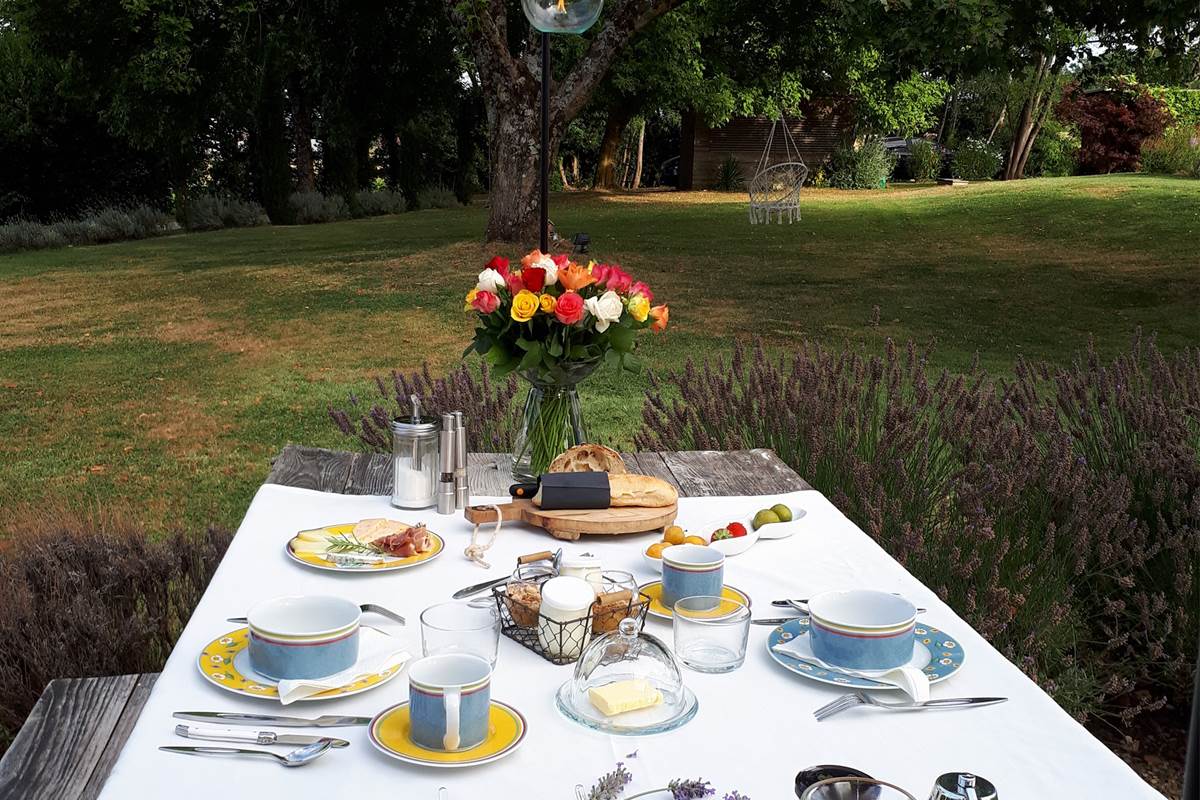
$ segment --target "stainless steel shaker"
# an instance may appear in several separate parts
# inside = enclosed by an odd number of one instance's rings
[[[414,395],[412,415],[405,417],[397,417],[392,422],[393,445],[393,480],[392,505],[401,508],[427,508],[435,505],[437,480],[439,475],[439,436],[440,424],[437,418],[422,416],[419,401]]]
[[[454,427],[454,447],[455,505],[456,509],[461,510],[470,505],[470,493],[468,473],[468,459],[467,434],[463,412],[457,410],[453,413]]]
[[[940,776],[935,783],[928,800],[997,800],[998,795],[994,786],[988,780],[970,773],[947,773]]]
[[[437,488],[436,506],[438,514],[446,515],[453,514],[455,510],[456,485],[454,468],[455,456],[455,441],[456,435],[454,414],[444,413],[441,419],[441,429],[439,438],[440,456],[439,477]]]

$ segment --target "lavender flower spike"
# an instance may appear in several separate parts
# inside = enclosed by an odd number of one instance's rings
[[[587,796],[587,800],[617,800],[623,792],[627,784],[632,781],[632,775],[624,766],[622,762],[618,762],[615,769],[611,772],[601,777],[593,787]]]
[[[669,782],[668,789],[671,793],[673,800],[698,800],[705,797],[715,795],[715,790],[708,781],[700,779],[676,779]]]

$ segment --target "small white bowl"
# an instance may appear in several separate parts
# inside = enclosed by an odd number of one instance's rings
[[[714,541],[710,541],[709,546],[721,552],[728,557],[738,555],[745,552],[759,540],[759,533],[753,530],[747,525],[747,532],[745,536]],[[718,528],[714,526],[714,531]]]
[[[661,575],[662,572],[663,558],[654,558],[648,555],[646,552],[651,545],[647,545],[643,550],[642,554],[644,560],[652,571]],[[669,545],[664,550],[668,549],[677,545]]]
[[[780,539],[789,537],[801,529],[801,521],[806,515],[806,510],[790,506],[793,516],[790,522],[767,523],[754,531],[753,522],[756,511],[739,520],[746,526],[748,533],[756,533],[760,539]]]

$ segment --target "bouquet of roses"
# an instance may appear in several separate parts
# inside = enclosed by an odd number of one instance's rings
[[[535,250],[521,259],[521,269],[510,269],[510,260],[495,256],[479,274],[477,285],[467,294],[464,310],[478,312],[479,322],[471,349],[486,357],[496,373],[503,374],[516,369],[535,383],[554,383],[574,365],[605,361],[633,368],[631,355],[635,348],[635,334],[646,327],[658,331],[665,329],[669,314],[667,305],[652,306],[654,295],[647,284],[635,280],[618,265],[589,263],[586,267],[570,261],[566,255],[548,255]]]
[[[670,314],[667,305],[652,305],[655,296],[648,285],[635,279],[617,265],[571,262],[567,255],[549,255],[536,250],[523,257],[519,269],[510,268],[510,260],[496,256],[480,271],[476,286],[467,293],[463,310],[478,314],[474,341],[463,356],[474,350],[488,360],[497,375],[515,370],[533,384],[518,441],[514,473],[523,478],[537,475],[559,451],[585,440],[574,386],[603,362],[627,369],[637,369],[633,356],[639,330],[664,331]]]

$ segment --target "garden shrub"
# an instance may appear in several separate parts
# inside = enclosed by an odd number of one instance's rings
[[[1073,714],[1130,719],[1167,701],[1187,703],[1200,619],[1200,584],[1197,579],[1200,533],[1200,349],[1165,357],[1150,343],[1138,340],[1129,352],[1106,364],[1091,349],[1065,370],[1020,362],[1013,380],[995,381],[976,368],[961,376],[928,373],[925,357],[911,344],[901,352],[889,341],[882,357],[830,351],[807,342],[793,355],[772,357],[761,348],[736,348],[731,360],[694,365],[652,380],[635,446],[646,450],[771,448]]]
[[[995,177],[1002,167],[1004,162],[1003,156],[998,148],[979,139],[969,138],[957,145],[953,155],[951,170],[954,177],[969,181],[989,180]]]
[[[51,226],[33,220],[18,218],[0,225],[0,251],[13,251],[39,249],[63,246],[66,242],[58,232]]]
[[[1174,124],[1186,126],[1200,126],[1200,89],[1192,89],[1177,87],[1147,87],[1147,91],[1164,105],[1171,115]]]
[[[721,191],[737,191],[744,187],[745,180],[740,161],[733,154],[728,154],[720,164],[714,185],[714,189]]]
[[[941,170],[941,153],[932,143],[925,140],[916,140],[909,146],[908,170],[911,178],[917,181],[932,181],[939,177]]]
[[[145,238],[160,235],[175,228],[175,222],[170,215],[149,205],[142,204],[128,207],[106,207],[90,211],[78,218],[59,220],[47,223],[26,219],[17,219],[0,226],[0,251],[32,249],[84,245]]]
[[[1177,175],[1200,178],[1200,126],[1192,127],[1180,125],[1167,130],[1162,136],[1150,139],[1143,143],[1141,157],[1142,171],[1154,174]]]
[[[183,226],[192,231],[216,230],[229,227],[250,227],[268,224],[269,220],[263,207],[256,202],[244,200],[224,194],[203,194],[192,197],[183,212]]]
[[[1161,136],[1171,119],[1166,107],[1143,87],[1127,83],[1118,83],[1116,88],[1086,92],[1075,82],[1066,86],[1054,112],[1059,119],[1076,125],[1080,132],[1081,143],[1078,158],[1080,169],[1084,174],[1104,174],[1113,172],[1138,171],[1143,142]]]
[[[410,396],[416,394],[422,398],[425,413],[436,415],[453,410],[472,409],[471,423],[468,427],[468,448],[476,452],[506,452],[512,449],[518,410],[514,402],[518,388],[516,375],[509,375],[502,383],[493,383],[486,363],[478,376],[464,364],[442,378],[433,378],[427,361],[420,370],[407,374],[392,371],[389,380],[379,376],[375,380],[376,396],[369,406],[354,395],[350,395],[348,410],[329,408],[329,415],[340,431],[366,449],[391,454],[391,419],[411,412]]]
[[[1034,143],[1025,168],[1025,175],[1031,177],[1058,177],[1072,175],[1076,168],[1076,155],[1079,149],[1080,143],[1077,133],[1071,128],[1052,119],[1047,119]]]
[[[885,187],[894,167],[894,160],[879,140],[868,140],[859,147],[845,146],[836,149],[831,158],[831,174],[829,180],[830,186],[841,189],[879,189]]]
[[[460,204],[453,190],[445,185],[439,184],[425,187],[418,192],[417,199],[417,208],[421,210],[458,208]]]
[[[367,217],[402,213],[407,210],[407,203],[401,193],[387,188],[380,188],[372,190],[360,190],[355,196],[358,215]]]
[[[97,520],[49,512],[31,512],[22,524],[10,526],[14,534],[0,551],[0,636],[23,645],[0,650],[0,675],[5,675],[5,690],[0,701],[0,749],[7,744],[51,679],[149,672],[160,670],[231,540],[231,534],[213,527],[201,534],[178,532],[159,537],[112,516]]]
[[[318,224],[347,219],[351,216],[349,205],[341,195],[326,195],[316,191],[309,192],[294,192],[289,197],[288,203],[297,224]]]

